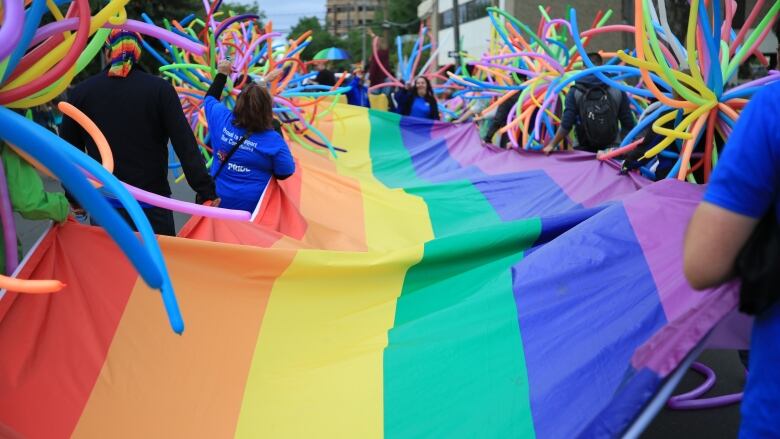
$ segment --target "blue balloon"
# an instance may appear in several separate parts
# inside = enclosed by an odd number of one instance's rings
[[[176,333],[181,334],[184,329],[184,324],[162,254],[153,230],[143,210],[138,203],[127,190],[122,183],[86,154],[75,148],[71,147],[63,149],[70,160],[102,182],[105,190],[112,194],[123,206],[133,221],[143,240],[144,246],[162,275],[161,294],[171,327]]]
[[[707,86],[714,91],[715,94],[719,99],[723,92],[723,85],[721,67],[718,61],[719,41],[714,43],[710,35],[714,35],[710,27],[709,19],[704,6],[704,2],[699,2],[698,12],[704,35],[705,44],[709,53],[710,68],[707,80]],[[719,14],[719,6],[715,6],[716,14]]]
[[[180,25],[183,27],[185,27],[196,18],[196,15],[195,14],[191,14],[187,16],[184,19],[180,20]]]
[[[665,105],[661,105],[661,106],[648,115],[641,121],[625,136],[620,145],[622,147],[627,145],[634,141],[634,138],[648,126],[657,120],[661,115],[663,113],[671,110],[671,107]]]
[[[762,84],[764,85],[759,85],[725,93],[720,100],[723,102],[733,99],[738,98],[743,98],[751,96],[757,92],[762,88],[766,86],[766,84]],[[780,77],[777,79],[780,80]]]
[[[171,44],[163,40],[159,40],[164,47],[172,56],[176,63],[182,63],[184,62],[173,48]],[[151,52],[154,57],[159,61],[164,58],[158,54],[158,52],[142,39],[141,41],[145,49]],[[190,84],[199,89],[203,89],[205,88],[201,85],[193,83],[186,75],[176,75],[185,80]],[[192,70],[193,74],[201,81],[205,83],[210,81],[204,77],[196,70]],[[143,20],[149,24],[155,25],[153,21],[146,13],[142,13]],[[160,62],[164,64],[170,64],[167,62]],[[191,38],[188,34],[187,38]]]
[[[303,50],[305,50],[307,46],[311,44],[311,41],[303,41],[297,48],[290,52],[287,56],[291,58],[292,57]]]
[[[6,69],[0,82],[4,82],[11,74],[26,51],[35,34],[39,24],[46,10],[46,0],[34,0],[32,6],[26,10],[25,24],[21,38],[11,55],[7,60],[7,64]]]
[[[518,51],[507,37],[504,32],[498,31],[499,36],[501,37],[505,44],[512,52],[517,53]],[[497,30],[501,29],[500,25],[497,22],[493,13],[488,13],[488,16],[495,29]]]
[[[639,69],[633,67],[629,68],[617,69],[624,66],[603,66],[595,67],[588,57],[579,34],[577,22],[576,10],[571,7],[570,14],[570,23],[572,27],[572,34],[574,42],[582,58],[583,62],[588,68],[584,73],[593,74],[600,80],[608,85],[633,94],[651,98],[655,98],[653,94],[647,90],[629,86],[615,81],[603,74],[602,67],[610,67],[618,71],[630,71],[629,69],[639,72]],[[672,88],[655,75],[651,74],[653,81],[658,83],[668,90]]]
[[[8,109],[3,107],[0,111],[0,131],[5,139],[27,152],[56,175],[85,209],[90,212],[120,246],[149,286],[153,288],[160,288],[170,323],[175,332],[182,333],[184,326],[161,253],[152,229],[141,208],[119,181],[99,164],[82,152],[50,132]],[[105,188],[116,196],[127,210],[141,234],[146,252],[125,222],[99,192],[95,190],[73,163],[104,183]]]
[[[106,230],[120,246],[144,279],[152,288],[159,288],[162,284],[162,277],[156,266],[149,260],[148,256],[128,225],[88,181],[82,172],[78,170],[66,156],[64,150],[75,148],[49,131],[4,107],[0,107],[0,130],[3,139],[25,151],[56,175],[85,209],[89,210],[92,215],[105,226]]]
[[[565,59],[563,65],[565,66],[569,64],[570,60],[569,50],[564,44],[559,41],[549,38],[546,41],[561,48],[565,56]]]

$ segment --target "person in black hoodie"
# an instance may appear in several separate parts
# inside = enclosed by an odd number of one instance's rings
[[[115,162],[114,175],[121,181],[149,192],[168,197],[172,194],[168,181],[168,143],[169,139],[180,161],[188,183],[197,194],[199,199],[218,204],[214,182],[207,172],[204,160],[198,149],[194,135],[183,112],[177,93],[171,84],[160,78],[144,72],[136,65],[141,53],[138,35],[127,31],[112,30],[108,42],[110,49],[108,69],[84,81],[69,92],[69,102],[88,116],[99,128],[110,144]],[[100,155],[93,140],[76,122],[69,118],[64,118],[60,132],[62,138],[100,162]],[[172,211],[141,203],[155,233],[162,235],[176,235]],[[133,225],[128,214],[116,200],[108,199],[132,227]]]

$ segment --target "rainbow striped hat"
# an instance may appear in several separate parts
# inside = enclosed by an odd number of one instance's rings
[[[112,77],[126,77],[130,72],[135,63],[137,63],[141,55],[140,36],[136,33],[120,29],[113,29],[110,34],[107,43],[110,50],[110,68],[107,74]]]

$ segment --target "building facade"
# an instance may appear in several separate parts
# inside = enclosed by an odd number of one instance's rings
[[[332,34],[339,37],[344,36],[352,29],[369,24],[374,20],[376,12],[380,10],[380,0],[327,0],[326,9],[327,7],[326,20],[327,30]]]
[[[461,50],[471,55],[479,57],[489,49],[492,25],[485,8],[495,6],[505,10],[534,29],[541,17],[537,2],[530,2],[526,0],[459,0]],[[569,7],[576,8],[578,23],[581,29],[587,29],[599,10],[612,9],[613,13],[610,23],[615,24],[630,23],[633,16],[633,0],[570,0],[566,2],[550,2],[550,16],[554,18],[569,18],[565,15]],[[439,50],[437,55],[439,66],[452,62],[451,53],[454,49],[454,9],[452,0],[424,0],[418,8],[418,17],[428,20],[430,28],[438,37]],[[611,51],[633,46],[630,35],[626,34],[617,38],[613,35],[609,37],[596,38],[591,41],[590,47]]]
[[[523,22],[535,28],[541,17],[537,2],[525,0],[459,0],[460,22],[461,50],[471,55],[479,57],[489,49],[491,23],[484,9],[489,6],[496,6],[504,9]],[[577,19],[580,30],[589,28],[599,10],[613,10],[608,24],[634,24],[634,0],[569,0],[565,2],[555,1],[546,2],[550,7],[549,15],[553,18],[564,18],[568,20],[567,11],[571,7],[577,11]],[[454,62],[450,52],[454,51],[454,21],[453,0],[423,0],[418,8],[418,16],[427,21],[440,46],[437,56],[438,65],[443,65]],[[635,47],[633,34],[625,33],[593,37],[588,49],[611,51]],[[688,15],[687,0],[666,0],[670,22],[674,19],[671,14],[682,14],[682,17],[675,17],[682,27],[673,30],[681,39],[684,35],[684,27]],[[737,0],[733,24],[734,30],[739,30],[750,13],[756,6],[756,0]],[[771,31],[760,46],[760,51],[771,58],[775,63],[775,53],[780,43]],[[766,15],[771,6],[767,1],[752,28]],[[673,11],[672,4],[684,2],[684,6]]]

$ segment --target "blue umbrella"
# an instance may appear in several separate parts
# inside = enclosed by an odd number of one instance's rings
[[[334,47],[330,47],[320,51],[314,56],[313,60],[347,60],[350,58],[349,53],[345,50],[340,48]]]

